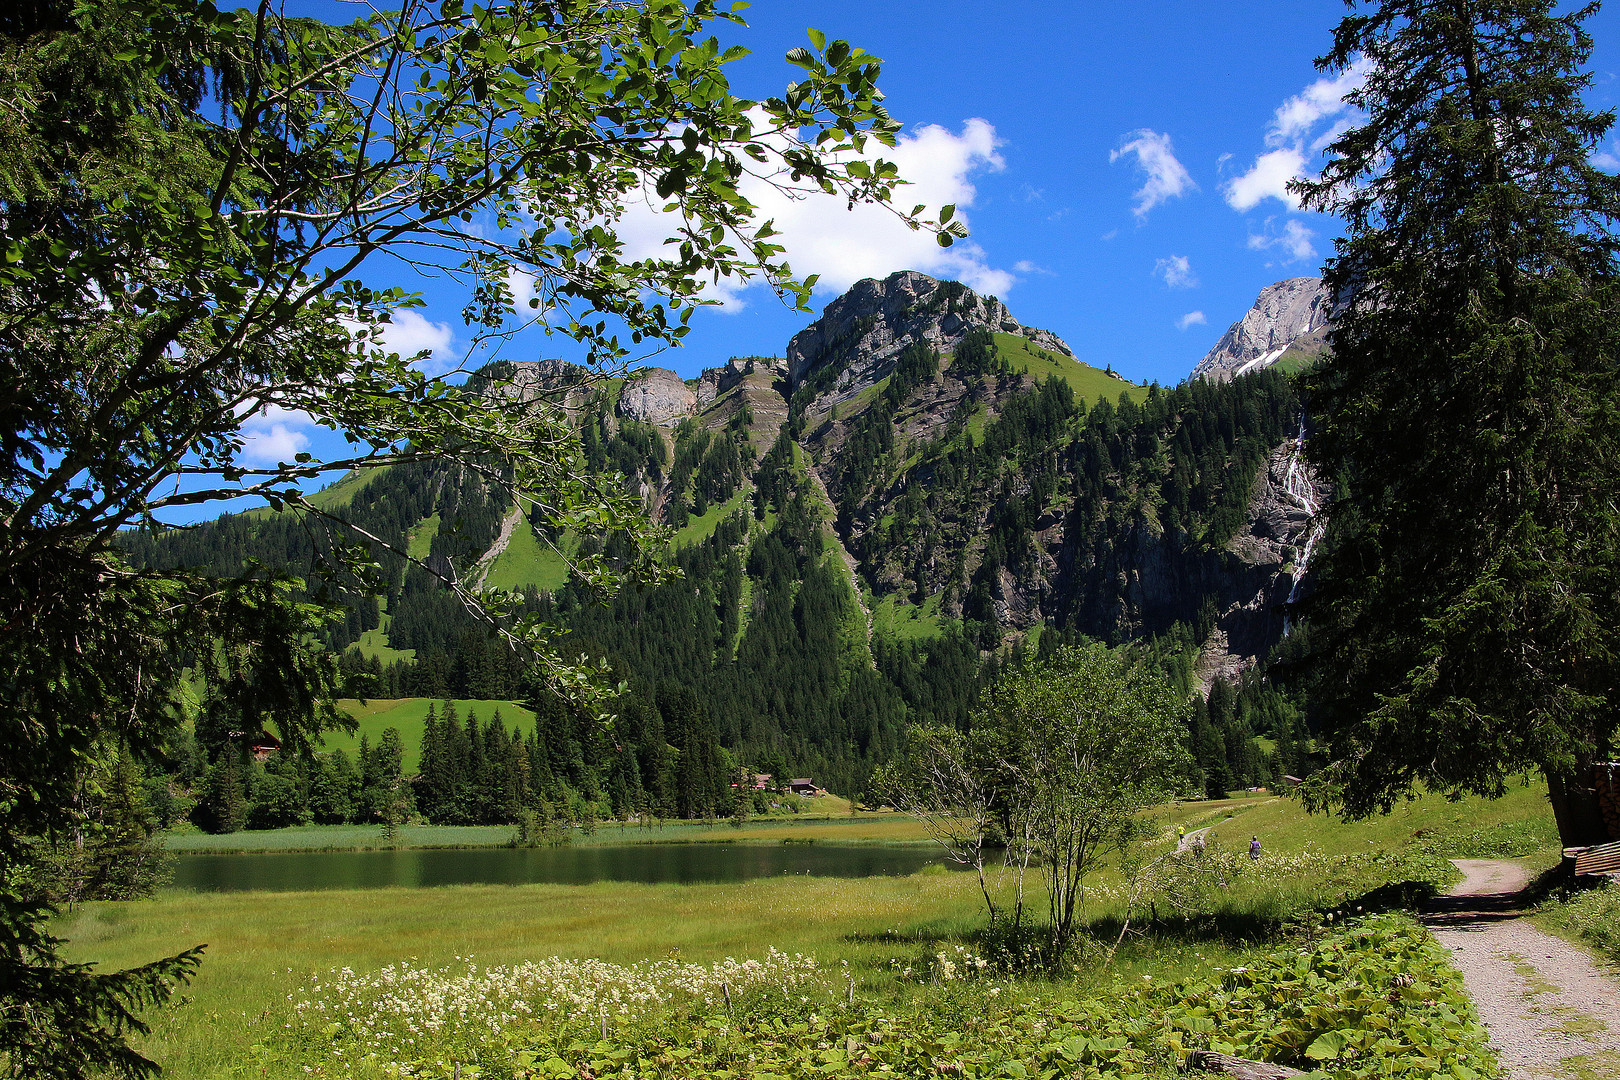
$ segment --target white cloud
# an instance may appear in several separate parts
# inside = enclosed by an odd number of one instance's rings
[[[536,276],[514,266],[508,266],[504,279],[504,283],[512,295],[515,309],[520,318],[527,318],[533,311],[528,304],[536,297]]]
[[[959,240],[950,248],[940,248],[931,232],[910,229],[889,209],[860,203],[850,209],[846,199],[796,185],[788,191],[778,186],[791,183],[785,173],[770,177],[746,176],[739,186],[757,208],[758,221],[771,220],[795,275],[819,275],[818,290],[842,291],[859,280],[907,269],[960,280],[978,292],[1004,294],[1017,281],[1012,272],[991,266],[987,253],[978,244]],[[897,189],[893,203],[906,209],[920,203],[934,210],[949,203],[957,207],[956,220],[967,221],[963,208],[971,206],[977,192],[970,178],[978,172],[1004,169],[994,126],[981,119],[969,119],[957,133],[933,124],[903,134],[892,149],[871,141],[863,158],[891,160],[908,183]],[[670,254],[664,243],[677,232],[676,220],[662,211],[663,200],[647,197],[630,201],[614,227],[625,244],[624,258],[657,258]],[[744,307],[750,283],[723,277],[710,293],[732,311]]]
[[[1186,313],[1175,322],[1178,330],[1185,331],[1195,325],[1207,325],[1207,319],[1203,311],[1197,310]]]
[[[1242,213],[1250,210],[1267,198],[1278,198],[1290,209],[1299,209],[1298,198],[1286,188],[1290,181],[1304,174],[1305,168],[1305,157],[1302,151],[1291,147],[1271,151],[1260,156],[1248,172],[1229,181],[1225,188],[1226,199],[1229,205]]]
[[[1319,79],[1299,94],[1290,98],[1277,109],[1266,137],[1267,146],[1278,147],[1298,144],[1323,121],[1342,117],[1351,108],[1343,99],[1348,94],[1360,88],[1366,77],[1371,63],[1362,57],[1336,77]]]
[[[1587,161],[1594,167],[1609,172],[1620,172],[1620,157],[1612,150],[1599,150],[1591,155]]]
[[[392,312],[390,322],[376,324],[381,333],[381,341],[367,343],[368,347],[378,347],[408,359],[424,352],[429,354],[414,365],[430,375],[440,375],[454,368],[458,361],[452,354],[454,335],[452,325],[447,322],[433,323],[414,309],[404,308]],[[359,334],[365,327],[360,323],[345,319],[345,325],[352,334]],[[509,272],[508,283],[511,287],[514,283]]]
[[[1045,268],[1028,259],[1017,261],[1013,266],[1013,271],[1019,274],[1031,274],[1052,275],[1053,271]]]
[[[1198,278],[1190,266],[1189,257],[1182,255],[1175,255],[1156,260],[1154,275],[1160,278],[1168,288],[1192,288],[1198,285]]]
[[[1291,219],[1285,221],[1279,234],[1249,235],[1247,245],[1251,250],[1278,250],[1285,256],[1283,262],[1294,262],[1317,258],[1318,253],[1313,242],[1316,234],[1297,220]]]
[[[1319,79],[1278,107],[1264,137],[1268,150],[1257,156],[1251,168],[1222,186],[1227,203],[1240,212],[1248,212],[1268,198],[1280,200],[1289,210],[1300,210],[1299,199],[1286,187],[1290,181],[1308,175],[1307,162],[1313,156],[1359,120],[1358,114],[1343,100],[1345,95],[1359,88],[1365,80],[1370,64],[1361,58],[1336,77]]]
[[[393,313],[391,322],[383,325],[383,341],[386,348],[404,357],[411,357],[425,351],[430,355],[417,364],[430,373],[441,373],[454,366],[455,360],[451,353],[453,337],[452,326],[447,322],[433,323],[413,309],[401,309]]]
[[[243,445],[237,457],[241,463],[251,466],[266,466],[284,462],[292,462],[296,454],[305,450],[311,444],[308,434],[302,429],[312,427],[314,423],[307,414],[274,405],[268,405],[245,417],[241,426]]]
[[[1140,129],[1125,136],[1129,140],[1110,153],[1109,159],[1111,163],[1127,155],[1134,155],[1137,165],[1146,175],[1146,182],[1133,194],[1136,202],[1132,212],[1140,219],[1157,205],[1197,188],[1187,170],[1174,155],[1169,134]]]

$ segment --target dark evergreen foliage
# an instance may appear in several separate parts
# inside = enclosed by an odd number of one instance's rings
[[[1321,181],[1299,185],[1309,204],[1343,214],[1348,227],[1325,277],[1344,309],[1329,337],[1334,351],[1309,380],[1317,430],[1308,452],[1340,484],[1311,601],[1313,701],[1333,743],[1332,782],[1317,793],[1354,816],[1387,809],[1418,784],[1453,793],[1498,794],[1515,771],[1545,771],[1565,845],[1613,840],[1597,806],[1594,767],[1620,750],[1620,516],[1615,501],[1620,409],[1620,180],[1592,163],[1615,118],[1585,107],[1591,40],[1581,26],[1596,4],[1564,12],[1551,0],[1385,1],[1344,19],[1321,66],[1335,71],[1366,62],[1366,82],[1348,98],[1366,117],[1331,144]]]

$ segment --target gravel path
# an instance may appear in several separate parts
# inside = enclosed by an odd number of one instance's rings
[[[1579,949],[1536,928],[1520,917],[1518,894],[1529,881],[1526,872],[1517,863],[1491,860],[1454,860],[1466,879],[1447,896],[1434,901],[1423,920],[1446,947],[1490,1033],[1490,1042],[1510,1080],[1596,1080],[1620,1076],[1620,983]]]

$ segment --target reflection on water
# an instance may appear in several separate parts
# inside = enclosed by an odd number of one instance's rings
[[[355,889],[465,884],[588,883],[603,881],[658,883],[736,882],[759,877],[789,875],[860,877],[910,874],[943,858],[932,845],[903,846],[814,844],[692,844],[688,845],[636,845],[541,849],[480,848],[476,849],[180,855],[175,858],[175,887],[199,891]]]

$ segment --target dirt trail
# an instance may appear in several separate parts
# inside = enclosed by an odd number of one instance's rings
[[[1180,852],[1195,848],[1202,848],[1206,837],[1215,826],[1207,826],[1186,833],[1179,838],[1176,850]]]
[[[1510,1080],[1592,1080],[1620,1076],[1620,981],[1577,948],[1534,927],[1523,917],[1520,895],[1530,876],[1519,863],[1499,860],[1454,860],[1465,881],[1430,905],[1423,919],[1440,942],[1451,950],[1452,960],[1490,1033],[1490,1042]]]

